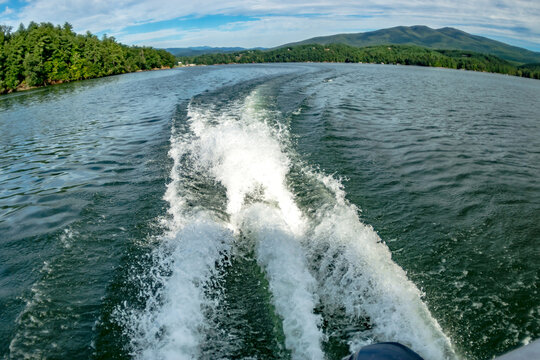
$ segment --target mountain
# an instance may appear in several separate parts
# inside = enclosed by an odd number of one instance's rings
[[[358,47],[395,44],[408,45],[415,45],[433,49],[466,50],[481,53],[491,54],[512,62],[520,64],[527,63],[540,63],[540,53],[507,44],[480,36],[470,34],[454,28],[447,27],[439,29],[435,29],[425,26],[418,25],[409,27],[405,26],[401,26],[369,32],[362,33],[340,34],[330,36],[316,37],[302,41],[283,45],[281,47],[308,44],[323,44],[340,43]]]
[[[195,56],[207,54],[222,53],[227,53],[240,51],[247,50],[246,48],[238,47],[218,47],[201,46],[197,47],[177,48],[166,48],[166,50],[176,56]],[[255,48],[258,49],[264,49],[262,48]]]

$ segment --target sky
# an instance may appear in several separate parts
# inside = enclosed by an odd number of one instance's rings
[[[27,25],[31,21],[58,24],[71,23],[75,31],[81,33],[88,31],[98,35],[114,36],[119,42],[130,45],[144,45],[162,48],[203,46],[226,47],[272,47],[317,36],[370,31],[397,26],[426,25],[433,28],[454,27],[472,34],[484,36],[535,51],[540,51],[540,0],[410,0],[406,1],[386,0],[286,0],[161,0],[0,0],[0,23],[17,29],[20,23]]]

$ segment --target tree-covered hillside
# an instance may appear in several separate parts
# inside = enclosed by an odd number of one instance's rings
[[[147,47],[130,47],[117,43],[114,38],[105,36],[101,39],[88,32],[84,35],[76,34],[68,22],[63,26],[55,26],[50,23],[30,23],[26,29],[22,24],[14,33],[9,26],[0,25],[0,94],[33,87],[84,79],[94,78],[143,70],[175,66],[176,60],[173,55],[164,50],[159,50]]]
[[[398,45],[411,45],[424,47],[432,49],[446,49],[468,51],[490,54],[512,62],[517,65],[528,63],[535,63],[540,62],[540,53],[521,48],[480,36],[470,34],[454,28],[433,29],[426,26],[416,25],[418,26],[401,26],[369,32],[345,34],[317,37],[294,43],[283,45],[283,47],[310,44],[318,44],[325,45],[338,43],[358,47],[372,46],[393,44]]]
[[[490,72],[529,77],[539,79],[540,72],[534,68],[521,69],[506,61],[492,55],[481,54],[469,51],[449,50],[434,50],[416,46],[403,45],[381,46],[374,46],[359,48],[341,44],[331,44],[327,45],[310,44],[282,48],[266,51],[252,50],[223,54],[210,54],[193,57],[178,58],[183,62],[204,65],[238,63],[313,62],[378,63],[427,66]]]
[[[518,71],[522,74],[520,76],[533,78],[540,79],[539,75],[540,73],[540,63],[531,63],[533,64],[528,64],[522,65],[518,67]]]

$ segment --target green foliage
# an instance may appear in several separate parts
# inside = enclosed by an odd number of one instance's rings
[[[518,67],[518,71],[520,76],[537,79],[540,79],[540,63],[534,63],[530,64],[526,64]]]
[[[490,72],[537,78],[540,74],[540,67],[526,66],[517,67],[507,61],[491,55],[476,53],[471,51],[449,50],[436,50],[410,45],[395,45],[373,46],[359,48],[341,44],[330,44],[326,45],[310,44],[304,45],[292,46],[265,51],[253,50],[222,54],[207,54],[194,57],[182,57],[178,59],[184,63],[190,63],[202,65],[241,63],[310,62],[377,63],[427,66]]]
[[[300,42],[283,45],[286,47],[308,44],[320,44],[322,45],[339,43],[357,47],[375,46],[392,44],[399,45],[411,45],[424,47],[432,49],[449,49],[467,51],[490,54],[514,63],[518,65],[525,63],[535,63],[540,62],[540,53],[521,48],[483,37],[470,34],[457,29],[448,27],[439,29],[433,29],[426,26],[416,25],[418,26],[401,26],[369,32],[362,33],[342,34],[312,38]]]
[[[13,33],[11,27],[0,25],[0,94],[30,87],[119,74],[141,70],[175,66],[176,60],[173,55],[164,50],[159,50],[147,47],[130,47],[117,43],[114,38],[104,36],[101,40],[88,32],[84,35],[74,33],[71,25],[67,22],[62,26],[55,26],[50,23],[37,24],[32,21],[27,28],[22,25]]]

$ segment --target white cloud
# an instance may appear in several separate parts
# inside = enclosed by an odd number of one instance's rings
[[[177,37],[185,35],[183,34],[185,33],[176,29],[166,29],[157,31],[141,33],[129,34],[125,32],[110,34],[123,43],[131,44],[132,43],[143,44],[156,42],[158,40],[175,36]]]
[[[6,16],[11,14],[15,11],[14,10],[10,8],[7,5],[2,13],[0,13],[0,16]]]
[[[181,47],[201,45],[213,46],[274,47],[290,41],[299,41],[314,36],[329,35],[338,32],[352,32],[361,27],[364,20],[339,17],[314,18],[310,17],[283,17],[274,16],[260,18],[259,20],[230,23],[213,29],[201,29],[181,31],[177,31],[177,40],[159,40],[165,32],[155,32],[156,36],[147,37],[146,34],[134,34],[126,36],[116,36],[121,41],[129,41],[142,45],[150,45],[160,47]]]
[[[433,27],[453,26],[487,36],[500,36],[523,41],[536,42],[540,36],[540,0],[456,0],[452,2],[440,0],[411,0],[404,2],[390,0],[340,1],[338,5],[333,1],[323,0],[295,0],[285,1],[239,0],[225,1],[210,0],[188,1],[173,0],[161,2],[141,0],[119,0],[115,1],[97,0],[34,0],[9,19],[0,17],[0,21],[16,26],[19,22],[48,21],[59,24],[67,21],[73,24],[76,31],[109,32],[117,35],[117,39],[130,43],[144,43],[158,46],[157,40],[163,43],[167,33],[180,36],[174,43],[188,45],[198,45],[202,44],[252,46],[257,45],[270,46],[314,36],[345,32],[356,32],[401,25],[424,24]],[[181,20],[176,28],[142,35],[122,33],[126,27],[185,17],[196,17],[206,15],[242,15],[256,17],[260,20],[242,24],[237,23],[215,29],[201,29],[196,32],[183,30]],[[348,15],[359,16],[355,20]],[[218,38],[224,42],[217,43]]]

